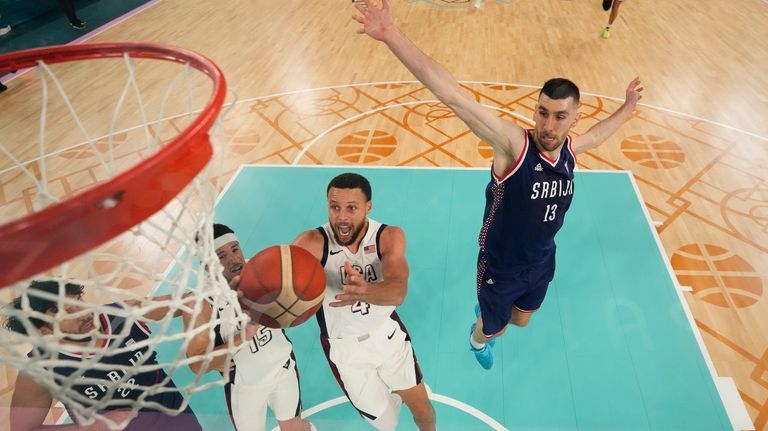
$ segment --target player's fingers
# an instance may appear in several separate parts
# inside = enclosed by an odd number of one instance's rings
[[[237,275],[230,280],[229,285],[233,290],[238,290],[241,277],[238,275]]]
[[[361,17],[357,15],[352,15],[352,19],[358,22],[359,23],[363,24],[364,23],[364,19]]]
[[[342,285],[342,291],[348,294],[362,294],[363,290],[362,286],[357,285],[345,284],[346,285]]]
[[[357,301],[350,301],[346,300],[348,301],[339,301],[331,302],[330,301],[329,306],[336,308],[349,306],[355,303]]]

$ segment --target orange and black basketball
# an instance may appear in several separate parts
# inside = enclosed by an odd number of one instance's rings
[[[239,288],[245,298],[252,318],[262,324],[272,328],[285,328],[299,325],[315,314],[322,304],[325,292],[326,282],[324,270],[319,261],[303,248],[291,245],[275,245],[260,251],[246,263],[241,273]]]

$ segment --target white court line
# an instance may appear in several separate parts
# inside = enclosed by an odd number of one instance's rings
[[[495,431],[509,431],[508,429],[486,414],[479,410],[467,404],[449,397],[434,393],[430,393],[429,398],[434,401],[452,407],[478,419],[490,427]],[[326,401],[312,407],[302,412],[302,417],[306,419],[313,415],[322,411],[336,406],[348,402],[346,397],[342,396],[337,398]],[[270,431],[279,431],[279,427],[275,427]],[[353,419],[363,421],[362,417]]]
[[[304,154],[322,138],[327,134],[340,127],[358,119],[379,112],[393,108],[405,106],[433,103],[441,103],[437,100],[427,100],[421,101],[406,102],[392,105],[388,105],[364,112],[341,121],[328,128],[319,134],[306,145],[302,149],[290,165],[298,165],[299,160],[304,156]],[[482,106],[506,113],[513,117],[528,123],[532,123],[531,120],[513,112],[498,107],[482,104]]]
[[[420,81],[410,80],[411,81],[382,81],[362,83],[354,83],[294,90],[267,95],[244,99],[240,102],[249,102],[263,100],[276,97],[287,96],[326,90],[349,88],[368,86],[374,86],[398,84],[402,85],[407,84],[414,84],[423,85]],[[685,113],[662,107],[643,103],[639,103],[636,105],[656,110],[707,123],[728,129],[734,131],[768,142],[768,137],[759,135],[739,128],[721,123],[694,115]],[[461,84],[494,85],[501,86],[520,87],[534,89],[540,89],[540,85],[482,81],[470,80],[457,81]],[[607,96],[596,93],[580,91],[580,95],[586,95],[623,103],[624,99],[611,96]]]
[[[675,288],[675,292],[680,302],[701,352],[721,401],[731,423],[732,428],[737,431],[747,429],[742,427],[742,419],[745,415],[749,416],[743,401],[739,398],[735,400],[727,392],[722,384],[718,384],[723,378],[718,376],[710,355],[703,340],[703,336],[696,324],[695,319],[687,303],[683,294],[687,286],[681,286],[676,277],[670,261],[667,256],[659,235],[655,227],[649,211],[645,204],[638,186],[632,173],[627,172],[649,227],[664,263]]]

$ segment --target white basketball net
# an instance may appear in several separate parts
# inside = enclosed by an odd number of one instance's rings
[[[21,296],[21,310],[5,305],[0,313],[0,320],[16,319],[28,336],[0,327],[0,362],[29,375],[66,406],[73,420],[83,425],[101,421],[113,429],[124,427],[131,418],[116,420],[103,412],[111,408],[130,409],[132,418],[143,407],[174,415],[183,410],[192,394],[225,383],[228,373],[191,374],[188,365],[195,362],[205,365],[221,354],[226,356],[227,366],[236,349],[230,340],[223,349],[214,351],[212,330],[218,325],[229,335],[246,320],[221,273],[212,238],[213,209],[220,186],[217,180],[222,167],[222,128],[217,126],[210,133],[215,156],[186,189],[155,215],[116,238],[76,258],[36,276],[0,290],[3,304]],[[38,64],[36,81],[30,79],[21,91],[29,91],[29,105],[12,109],[29,109],[30,124],[8,124],[8,115],[0,116],[0,130],[14,130],[12,134],[0,133],[0,214],[0,225],[64,200],[139,163],[190,124],[211,94],[211,79],[187,65],[148,59],[134,59],[127,56],[122,58],[89,60],[51,65]],[[32,280],[52,280],[83,285],[85,294],[80,300],[63,294],[43,294],[27,289]],[[167,317],[151,326],[152,334],[144,341],[129,340],[129,330],[147,314],[168,308]],[[65,324],[67,318],[80,318],[93,324],[89,342],[75,344],[67,337]],[[186,313],[192,321],[207,306],[217,310],[228,303],[231,313],[213,313],[213,319],[185,332],[181,318],[172,318],[173,314]],[[176,390],[165,386],[171,378],[186,401],[176,409],[152,402],[151,396]],[[131,355],[139,348],[149,349],[133,365],[119,366],[104,363],[107,358],[124,353]],[[200,333],[210,337],[205,353],[187,358],[187,348],[191,339]],[[125,319],[124,330],[110,333],[99,317],[107,314]],[[55,302],[59,311],[45,314],[33,311],[30,305],[40,298]],[[168,374],[166,379],[145,385],[136,383],[142,373],[155,372],[160,368]],[[104,370],[110,377],[106,379],[84,377],[87,370]],[[67,376],[53,371],[60,367],[73,369]],[[53,332],[37,330],[35,318]],[[141,305],[117,307],[105,305],[129,302]],[[84,395],[77,386],[90,386],[93,390]],[[148,299],[160,295],[169,295],[165,301]],[[149,361],[156,352],[156,364]]]

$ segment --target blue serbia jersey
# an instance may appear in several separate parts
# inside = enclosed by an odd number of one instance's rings
[[[119,353],[103,356],[98,360],[101,365],[115,364],[114,368],[99,369],[91,368],[84,373],[84,377],[101,380],[104,384],[90,383],[74,384],[73,388],[87,399],[99,400],[109,393],[112,387],[116,386],[111,400],[123,399],[137,400],[141,395],[143,391],[135,386],[152,386],[162,383],[166,377],[166,373],[161,369],[139,373],[130,377],[127,382],[116,383],[123,377],[126,366],[139,365],[149,366],[157,364],[154,350],[150,354],[147,346],[131,349],[130,346],[145,340],[149,338],[150,331],[144,323],[138,321],[131,326],[124,337],[120,336],[124,330],[123,326],[126,322],[124,318],[107,314],[100,314],[99,319],[102,333],[109,339],[121,340],[120,347],[128,349]],[[183,398],[171,381],[163,385],[172,390],[147,397],[145,402],[152,401],[171,409],[178,409],[182,404]],[[60,351],[57,358],[63,362],[79,362],[88,357],[80,354]],[[53,371],[62,376],[68,376],[77,371],[74,367],[58,366]],[[114,405],[106,408],[107,410],[126,407]],[[153,411],[153,409],[145,407],[140,411]],[[115,303],[110,306],[120,307]],[[113,350],[118,346],[110,346]]]
[[[491,170],[491,180],[486,189],[486,204],[483,223],[479,237],[481,254],[492,273],[500,275],[516,273],[525,266],[539,264],[555,252],[554,237],[563,224],[565,214],[572,202],[574,171],[576,160],[571,145],[572,138],[568,135],[556,161],[539,152],[535,145],[531,130],[525,130],[526,142],[521,155],[514,165],[500,177]]]

